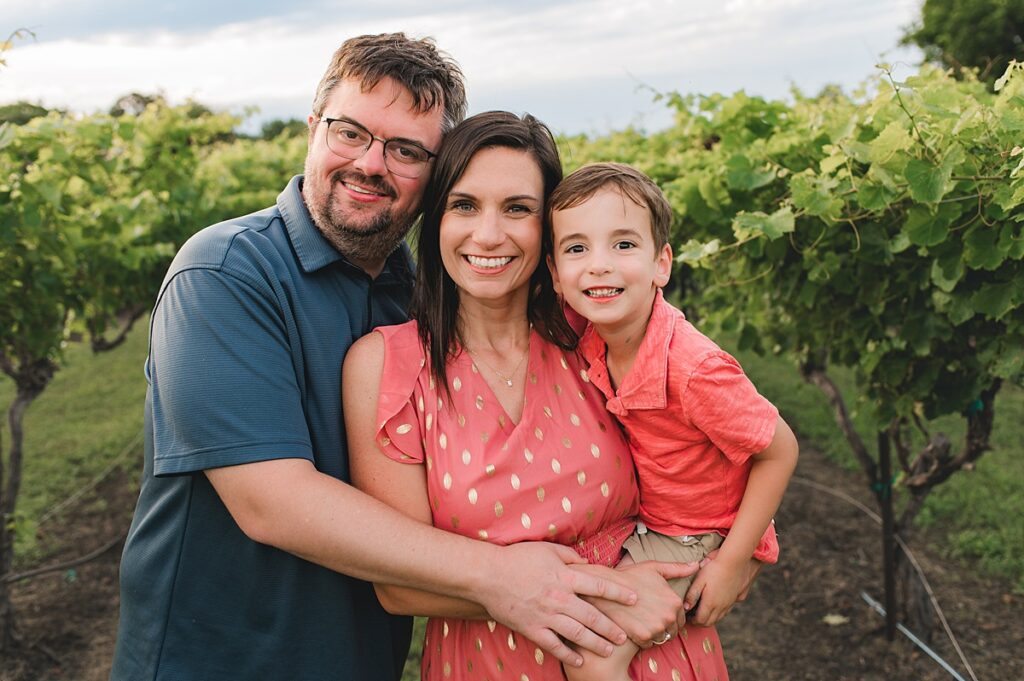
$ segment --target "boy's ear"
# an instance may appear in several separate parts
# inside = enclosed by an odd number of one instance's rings
[[[671,276],[673,259],[671,245],[666,243],[656,257],[656,267],[654,280],[654,284],[660,288],[665,286],[668,282]]]
[[[546,258],[546,263],[551,275],[554,289],[558,295],[562,295],[562,291],[555,263],[552,256],[548,255]]]

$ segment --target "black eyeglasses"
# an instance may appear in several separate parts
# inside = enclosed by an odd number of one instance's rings
[[[401,138],[385,139],[375,136],[363,126],[349,119],[324,117],[319,121],[327,124],[327,146],[334,153],[344,158],[355,160],[361,158],[369,149],[374,141],[380,141],[383,145],[385,165],[392,174],[409,179],[421,177],[430,160],[437,155],[415,142]]]

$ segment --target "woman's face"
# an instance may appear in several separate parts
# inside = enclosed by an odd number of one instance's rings
[[[534,157],[525,151],[503,147],[484,148],[476,153],[448,195],[440,226],[440,247],[443,264],[458,288],[463,304],[468,299],[496,302],[504,302],[517,296],[527,297],[529,281],[540,261],[543,205],[543,181],[540,169]]]

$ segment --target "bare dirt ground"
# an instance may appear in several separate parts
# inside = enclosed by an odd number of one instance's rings
[[[880,533],[874,522],[854,506],[795,480],[777,517],[783,548],[781,563],[763,572],[749,600],[736,607],[720,628],[732,681],[851,680],[896,680],[935,681],[954,678],[900,634],[892,644],[883,635],[884,620],[861,599],[862,590],[881,602]],[[116,628],[119,545],[86,565],[17,583],[15,593],[22,637],[29,647],[0,657],[0,681],[104,681],[108,675]],[[980,681],[1024,680],[1024,598],[1011,594],[1009,585],[976,576],[968,566],[948,562],[926,536],[913,547],[964,651]],[[93,494],[41,529],[54,550],[43,562],[54,563],[87,553],[127,530],[137,490],[133,475],[119,473],[107,479]],[[874,504],[859,475],[840,470],[812,450],[804,450],[797,476],[845,493],[874,509]],[[932,639],[933,648],[965,678],[970,679],[943,633],[937,630]]]

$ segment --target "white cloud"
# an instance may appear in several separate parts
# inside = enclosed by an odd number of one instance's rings
[[[106,32],[90,37],[19,43],[7,54],[9,67],[0,73],[0,101],[24,99],[86,111],[108,108],[117,96],[133,91],[164,91],[174,102],[190,97],[217,108],[262,103],[273,116],[305,116],[316,84],[332,53],[346,36],[401,29],[414,36],[430,35],[460,62],[468,78],[471,109],[498,105],[516,110],[546,111],[557,129],[572,131],[623,125],[634,120],[635,111],[650,111],[650,95],[636,92],[639,82],[661,89],[702,92],[746,90],[774,97],[784,96],[791,81],[811,93],[830,81],[850,87],[870,76],[879,53],[895,46],[901,28],[917,13],[917,0],[730,0],[723,4],[709,0],[595,0],[591,2],[515,3],[447,3],[443,13],[410,10],[420,4],[390,5],[386,18],[353,17],[296,5],[292,15],[226,23],[189,34],[164,30]],[[56,0],[12,0],[24,7],[32,3],[54,8]]]

